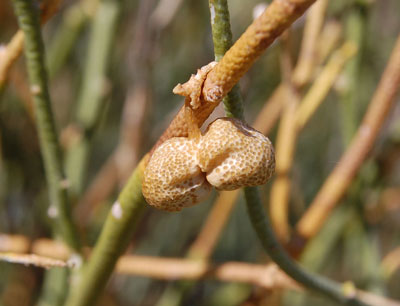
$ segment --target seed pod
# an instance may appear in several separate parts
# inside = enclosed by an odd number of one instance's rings
[[[206,173],[207,181],[218,190],[232,190],[247,186],[264,185],[274,173],[275,163],[273,146],[267,137],[239,120],[231,118],[219,118],[210,124],[205,134],[201,139],[198,152],[199,164],[202,171]]]
[[[191,206],[203,200],[210,192],[212,188],[206,180],[204,172],[203,174],[198,165],[197,150],[197,146],[194,141],[183,137],[176,137],[166,141],[155,150],[148,163],[144,173],[144,179],[142,185],[142,192],[146,200],[149,204],[161,209],[169,211],[178,211],[185,207]]]

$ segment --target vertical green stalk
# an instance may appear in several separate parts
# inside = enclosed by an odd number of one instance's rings
[[[109,54],[113,46],[112,40],[115,36],[115,32],[116,24],[120,7],[120,2],[112,0],[104,0],[99,2],[99,7],[95,16],[89,41],[89,45],[86,64],[84,70],[84,74],[80,92],[78,99],[76,120],[78,125],[82,131],[82,136],[79,141],[72,146],[67,152],[66,159],[66,168],[67,174],[71,182],[71,189],[74,195],[79,195],[82,191],[86,174],[88,157],[90,153],[91,137],[96,126],[102,110],[106,83],[106,72],[108,65]]]
[[[96,300],[104,288],[112,272],[119,257],[125,250],[131,238],[133,232],[142,212],[147,205],[142,195],[141,186],[144,167],[144,158],[136,169],[120,194],[117,201],[113,205],[104,225],[99,238],[88,262],[83,268],[80,274],[76,276],[76,281],[73,285],[66,303],[67,306],[85,306],[94,305]]]
[[[279,243],[273,232],[269,219],[266,215],[256,187],[246,187],[244,190],[249,216],[252,224],[264,248],[272,260],[285,272],[292,278],[306,287],[313,290],[317,293],[324,295],[344,305],[352,305],[356,306],[367,305],[360,301],[359,301],[354,293],[346,294],[344,287],[337,283],[320,276],[309,273],[305,271],[293,261]]]
[[[68,269],[60,268],[50,269],[45,272],[44,282],[42,288],[40,297],[35,305],[40,306],[60,306],[64,304],[68,291],[67,289],[69,284],[70,271]]]
[[[233,44],[232,39],[232,34],[230,24],[230,18],[227,0],[209,0],[209,4],[211,19],[212,32],[214,48],[215,60],[219,61],[230,48]],[[242,99],[240,93],[239,85],[235,85],[223,100],[225,111],[227,116],[243,119],[243,108]]]
[[[346,296],[341,286],[330,280],[309,273],[301,269],[287,254],[276,238],[271,225],[265,213],[256,187],[246,187],[244,190],[249,215],[252,225],[259,237],[264,248],[272,259],[284,271],[291,277],[307,287],[325,295],[343,304],[352,305],[363,305],[357,299]],[[232,44],[232,36],[229,23],[229,12],[226,0],[210,0],[211,21],[213,34],[214,48],[216,60],[219,60]],[[243,119],[243,108],[239,93],[239,89],[236,84],[236,88],[232,90],[234,93],[232,97],[227,96],[224,101],[225,108],[228,116]]]
[[[79,251],[80,247],[75,228],[72,221],[67,193],[68,183],[63,172],[60,146],[59,146],[56,129],[53,116],[47,82],[47,73],[45,69],[44,48],[40,30],[39,15],[38,7],[34,5],[34,2],[29,0],[13,0],[14,9],[17,16],[19,25],[25,35],[25,46],[24,50],[27,61],[27,65],[31,92],[33,97],[36,119],[36,123],[39,136],[40,146],[43,158],[46,177],[49,191],[50,207],[49,211],[54,222],[54,231],[57,236],[60,236],[63,241],[75,251]]]

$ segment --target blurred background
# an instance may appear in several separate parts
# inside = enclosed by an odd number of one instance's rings
[[[52,104],[68,177],[70,181],[74,216],[86,245],[93,246],[107,214],[119,191],[139,160],[152,146],[182,105],[182,98],[171,93],[175,84],[185,82],[195,70],[214,59],[208,2],[195,0],[149,0],[143,1],[67,0],[61,2],[60,9],[43,27]],[[289,224],[294,226],[342,155],[360,123],[380,78],[400,29],[400,1],[336,0],[328,3],[320,35],[336,39],[324,59],[320,57],[309,80],[299,91],[304,95],[333,52],[350,39],[358,45],[358,52],[345,63],[324,101],[298,136],[290,177]],[[319,233],[308,242],[300,258],[306,268],[341,281],[351,279],[359,288],[395,299],[400,298],[400,106],[398,97],[371,152],[346,194]],[[11,67],[6,81],[0,88],[0,246],[7,235],[21,235],[32,240],[51,238],[49,216],[51,212],[35,125],[24,56]],[[201,280],[194,282],[162,281],[149,278],[115,274],[98,305],[336,305],[319,297],[281,290],[268,290],[250,284],[212,280]],[[130,254],[169,257],[185,257],[200,231],[218,195],[214,193],[206,202],[178,213],[167,213],[148,207],[131,242]],[[244,200],[240,194],[215,246],[210,252],[210,261],[217,263],[230,261],[265,263],[268,259],[255,236],[247,215]],[[282,79],[281,58],[283,47],[278,39],[240,81],[246,121],[252,124]],[[44,301],[43,296],[52,289],[45,281],[47,272],[41,269],[0,262],[0,305],[57,305]],[[228,0],[234,41],[240,36],[267,2]],[[0,52],[19,29],[9,0],[0,1]],[[303,16],[292,27],[287,47],[294,65],[300,52],[305,20]],[[269,203],[271,183],[261,188],[266,209]],[[279,120],[267,134],[275,144]],[[319,50],[326,47],[322,38],[317,41]],[[223,116],[223,109],[219,107],[215,116]]]

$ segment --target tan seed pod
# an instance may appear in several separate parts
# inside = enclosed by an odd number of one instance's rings
[[[204,136],[200,139],[198,156],[200,169],[206,173],[207,181],[218,190],[232,190],[247,186],[255,186],[265,184],[274,173],[275,165],[274,152],[272,144],[266,136],[237,119],[229,118],[219,118],[210,124]]]
[[[208,196],[212,188],[201,171],[198,165],[197,152],[197,146],[194,141],[183,137],[175,137],[166,141],[155,150],[148,163],[144,173],[144,179],[142,185],[142,192],[146,200],[149,204],[161,209],[169,211],[179,211],[184,207],[188,207],[196,204]]]

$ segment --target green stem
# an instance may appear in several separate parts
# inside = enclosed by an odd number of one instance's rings
[[[360,306],[361,305],[367,305],[356,298],[357,297],[352,293],[346,295],[345,291],[343,286],[335,282],[314,274],[305,271],[292,260],[279,243],[272,229],[269,219],[266,215],[256,187],[246,187],[244,190],[249,216],[252,224],[264,248],[273,261],[285,272],[295,280],[318,293],[322,294],[344,305]]]
[[[141,216],[142,212],[147,205],[142,195],[141,188],[143,173],[143,161],[136,169],[120,194],[117,201],[113,205],[104,225],[99,238],[88,262],[83,268],[81,273],[78,277],[77,281],[73,286],[69,297],[66,304],[68,306],[75,306],[94,305],[96,298],[100,295],[106,284],[120,255],[124,252],[130,240],[136,225]]]
[[[233,43],[232,40],[232,34],[230,24],[230,18],[227,0],[209,0],[209,5],[211,17],[212,35],[213,37],[215,60],[220,61],[224,54],[229,50]],[[243,119],[243,105],[239,86],[235,85],[229,93],[227,94],[223,100],[225,111],[227,116]]]
[[[72,221],[67,192],[68,183],[63,172],[60,146],[59,146],[56,129],[53,116],[47,82],[47,73],[45,69],[44,51],[44,47],[40,30],[39,15],[38,7],[30,0],[13,0],[13,2],[19,25],[25,35],[25,46],[24,50],[27,62],[31,93],[33,97],[36,119],[36,123],[39,136],[40,146],[43,158],[46,177],[49,188],[50,210],[54,223],[53,227],[56,234],[61,237],[64,242],[77,252],[81,247]]]
[[[66,160],[66,170],[71,182],[71,187],[74,195],[79,195],[82,191],[86,174],[88,157],[90,152],[91,142],[91,137],[97,124],[103,107],[106,79],[106,72],[108,65],[109,54],[112,48],[112,40],[115,36],[116,23],[119,14],[120,2],[112,0],[104,0],[99,3],[99,7],[93,22],[93,26],[90,37],[86,64],[82,83],[82,87],[78,98],[77,107],[77,123],[83,132],[82,138],[67,151]]]
[[[290,276],[307,287],[334,299],[344,304],[353,305],[364,305],[356,299],[345,295],[341,286],[330,280],[309,273],[303,270],[296,264],[291,259],[284,250],[277,240],[267,217],[264,212],[262,204],[258,196],[257,188],[245,188],[244,190],[249,214],[252,224],[258,235],[258,236],[267,252],[270,256],[280,267],[284,271]],[[210,5],[215,56],[218,61],[228,49],[232,43],[232,37],[229,24],[229,13],[226,0],[210,0]],[[224,104],[228,116],[244,119],[242,102],[239,98],[239,88],[236,86],[231,97],[228,95],[224,100]]]
[[[326,295],[344,304],[353,305],[363,305],[358,300],[345,296],[341,286],[327,279],[306,272],[293,262],[279,243],[266,216],[261,202],[259,198],[257,188],[248,188],[244,189],[249,214],[252,224],[258,235],[258,236],[267,252],[270,256],[280,267],[284,271],[290,276],[307,287]],[[209,0],[210,7],[215,56],[218,61],[230,47],[232,44],[232,36],[229,23],[229,12],[226,0]],[[231,90],[232,96],[228,96],[224,99],[224,103],[228,116],[244,119],[242,103],[239,94],[239,88]]]
[[[68,283],[70,274],[68,269],[64,269],[57,268],[55,269],[50,269],[45,272],[44,283],[42,288],[42,292],[37,303],[34,305],[41,306],[60,306],[64,304],[67,293]]]

